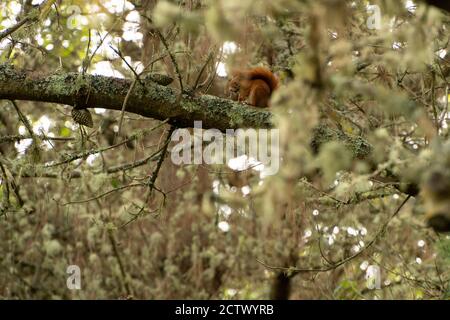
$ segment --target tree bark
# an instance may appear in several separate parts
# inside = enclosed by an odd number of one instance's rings
[[[425,0],[425,2],[440,9],[444,10],[448,12],[450,12],[450,1],[446,0]]]

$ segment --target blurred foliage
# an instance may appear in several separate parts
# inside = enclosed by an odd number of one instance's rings
[[[84,72],[134,79],[134,72],[162,72],[177,80],[176,69],[167,51],[175,57],[186,89],[200,83],[198,94],[223,96],[224,78],[215,74],[222,65],[227,70],[261,65],[272,68],[283,82],[271,100],[276,125],[280,131],[281,166],[278,174],[266,177],[255,168],[239,172],[226,166],[207,165],[174,166],[167,157],[160,170],[152,193],[146,183],[158,167],[155,160],[142,161],[140,166],[113,168],[147,158],[163,146],[167,127],[157,127],[160,122],[126,113],[119,137],[120,112],[98,109],[93,112],[94,128],[86,132],[71,122],[69,106],[19,100],[17,104],[34,129],[34,139],[10,102],[0,100],[1,168],[0,203],[0,298],[91,299],[103,298],[170,299],[257,299],[268,298],[282,269],[286,271],[289,284],[286,294],[293,299],[449,299],[450,241],[448,234],[438,234],[426,225],[432,217],[439,217],[442,228],[450,219],[450,192],[446,183],[438,183],[450,175],[449,100],[448,82],[450,77],[449,14],[421,3],[379,0],[370,2],[380,8],[380,29],[369,29],[367,22],[375,14],[367,9],[368,1],[296,0],[255,1],[251,0],[134,0],[53,1],[52,7],[38,8],[42,1],[6,0],[0,3],[0,32],[39,11],[39,20],[26,24],[0,42],[0,61],[39,75],[64,72]],[[82,290],[69,290],[66,285],[68,265],[80,266]],[[369,264],[381,268],[381,288],[368,290],[365,276]],[[40,158],[34,157],[30,145],[39,146]],[[159,31],[167,43],[167,49],[155,30]],[[76,154],[82,154],[73,161],[65,161]],[[8,141],[3,137],[24,135]],[[110,146],[116,146],[103,152],[95,151]],[[118,143],[136,137],[131,143]]]

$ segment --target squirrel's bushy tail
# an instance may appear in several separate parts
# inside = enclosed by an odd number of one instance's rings
[[[249,80],[253,80],[258,79],[265,81],[269,86],[271,90],[272,91],[273,91],[278,88],[279,84],[279,80],[278,79],[269,69],[262,67],[257,67],[252,69],[251,68],[249,75]]]

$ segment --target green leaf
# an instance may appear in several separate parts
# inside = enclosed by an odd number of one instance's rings
[[[61,137],[70,137],[71,133],[71,130],[70,129],[66,127],[62,127],[60,130],[60,133],[59,133]]]

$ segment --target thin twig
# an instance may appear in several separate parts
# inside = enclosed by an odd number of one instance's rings
[[[120,253],[117,247],[117,244],[111,229],[109,229],[108,232],[108,237],[112,246],[114,254],[118,263],[124,287],[128,297],[132,294],[132,293],[130,288],[125,270],[124,264],[121,258]]]
[[[112,149],[116,148],[131,141],[133,141],[142,136],[148,134],[168,122],[168,118],[160,123],[156,126],[152,128],[144,130],[142,132],[131,135],[129,138],[122,141],[116,144],[109,146],[97,149],[87,151],[77,154],[68,156],[63,160],[59,162],[53,164],[49,164],[45,165],[46,168],[53,167],[69,163],[75,160],[83,158],[93,154],[100,153]]]
[[[175,69],[179,83],[181,93],[185,92],[184,91],[183,83],[179,67],[174,55],[170,49],[168,44],[165,38],[161,32],[155,27],[152,29],[157,35],[163,44],[166,50]],[[140,15],[147,19],[152,25],[153,23],[152,19],[144,15]]]
[[[199,85],[200,80],[207,66],[215,54],[215,49],[213,50],[211,50],[204,64],[203,64],[201,69],[197,77],[193,87],[192,86],[192,91],[195,92]]]
[[[163,162],[167,152],[168,146],[169,145],[172,134],[176,128],[172,125],[169,129],[168,133],[160,154],[160,158],[154,171],[147,184],[150,188],[153,188],[155,184],[158,174]]]
[[[288,268],[284,267],[271,266],[258,259],[256,260],[265,267],[272,270],[284,271],[288,275],[291,277],[303,272],[327,272],[333,270],[354,259],[359,256],[364,252],[368,250],[379,238],[385,231],[388,225],[393,218],[398,214],[401,209],[411,197],[409,194],[392,215],[391,215],[372,239],[365,247],[356,253],[333,264],[329,266],[325,267],[316,266],[307,268],[303,268],[289,267]]]
[[[145,187],[145,184],[141,183],[133,183],[135,184],[131,184],[115,188],[96,196],[87,199],[72,201],[67,202],[62,204],[62,206],[85,203],[100,199],[104,197],[125,189],[136,187]]]
[[[27,139],[33,139],[33,137],[28,135],[8,135],[6,136],[1,136],[0,139],[0,144],[3,143],[10,142],[14,142]],[[43,140],[54,141],[71,141],[75,140],[75,138],[69,137],[52,137],[44,135],[34,135],[38,138]]]
[[[148,192],[143,205],[139,209],[138,213],[133,214],[133,218],[128,221],[119,227],[123,228],[132,222],[136,220],[141,216],[145,209],[145,203],[148,203],[152,195],[154,190],[160,192],[163,196],[162,202],[160,206],[160,210],[164,206],[166,198],[166,194],[161,190],[156,187],[155,184],[157,178],[163,162],[165,158],[171,138],[173,132],[176,128],[174,126],[170,126],[169,131],[163,146],[162,146],[157,165],[151,176],[146,183],[149,188]]]
[[[11,34],[16,31],[20,28],[27,23],[31,21],[36,21],[37,19],[36,17],[32,18],[29,16],[27,16],[15,25],[1,32],[0,33],[0,41]]]

